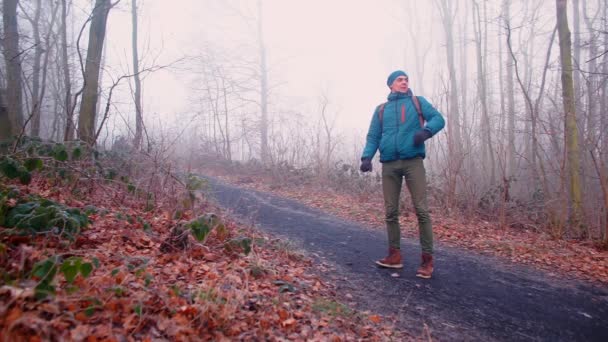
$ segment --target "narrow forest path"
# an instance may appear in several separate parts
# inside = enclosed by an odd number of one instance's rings
[[[241,219],[255,224],[260,229],[294,241],[320,264],[329,265],[329,270],[323,271],[342,294],[360,310],[372,310],[382,314],[397,316],[397,327],[422,335],[426,326],[435,340],[574,341],[608,341],[608,289],[577,281],[561,279],[528,267],[506,263],[496,258],[476,254],[436,243],[436,269],[432,280],[425,280],[414,277],[419,261],[419,242],[406,239],[402,241],[405,268],[396,272],[400,277],[393,277],[394,270],[380,269],[374,265],[374,260],[383,256],[386,248],[386,238],[384,232],[368,229],[356,223],[348,222],[291,200],[226,184],[213,178],[208,178],[211,185],[210,195],[223,207]]]

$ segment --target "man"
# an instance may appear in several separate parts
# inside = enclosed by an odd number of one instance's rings
[[[363,151],[360,170],[364,172],[372,172],[372,159],[379,148],[382,166],[382,185],[386,212],[385,219],[387,227],[389,248],[388,256],[376,262],[379,266],[389,268],[403,268],[400,250],[399,202],[403,177],[410,192],[418,220],[420,239],[422,250],[422,262],[416,275],[422,278],[431,278],[433,271],[433,237],[432,226],[427,203],[426,178],[423,160],[425,156],[424,141],[432,137],[444,127],[445,121],[441,114],[423,97],[414,97],[409,87],[409,77],[404,71],[399,70],[388,75],[387,84],[391,90],[387,102],[377,107],[373,115],[367,137],[366,145]]]

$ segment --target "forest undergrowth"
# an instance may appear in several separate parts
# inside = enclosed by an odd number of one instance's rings
[[[205,199],[205,182],[197,177],[173,174],[169,163],[158,156],[122,155],[89,151],[77,144],[71,145],[26,141],[16,150],[2,154],[0,165],[0,341],[109,341],[290,340],[299,341],[399,340],[417,338],[395,329],[391,318],[368,312],[359,312],[340,302],[332,285],[322,279],[323,265],[312,267],[311,259],[287,242],[236,223]]]

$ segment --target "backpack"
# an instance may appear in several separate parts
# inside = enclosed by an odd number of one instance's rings
[[[425,120],[423,116],[418,97],[416,96],[412,96],[412,100],[414,104],[416,110],[418,114],[419,119],[421,128],[423,129]],[[381,127],[383,127],[383,118],[384,108],[386,104],[386,102],[380,105],[378,111],[378,117],[380,121]],[[404,121],[405,117],[404,107],[402,107],[402,121],[403,119]]]

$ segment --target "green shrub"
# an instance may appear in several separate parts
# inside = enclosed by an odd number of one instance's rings
[[[0,221],[6,228],[15,228],[19,233],[24,234],[54,233],[73,239],[89,223],[88,216],[76,208],[71,208],[47,199],[32,197],[28,200],[22,202],[9,209],[7,201],[8,194],[0,196]]]

